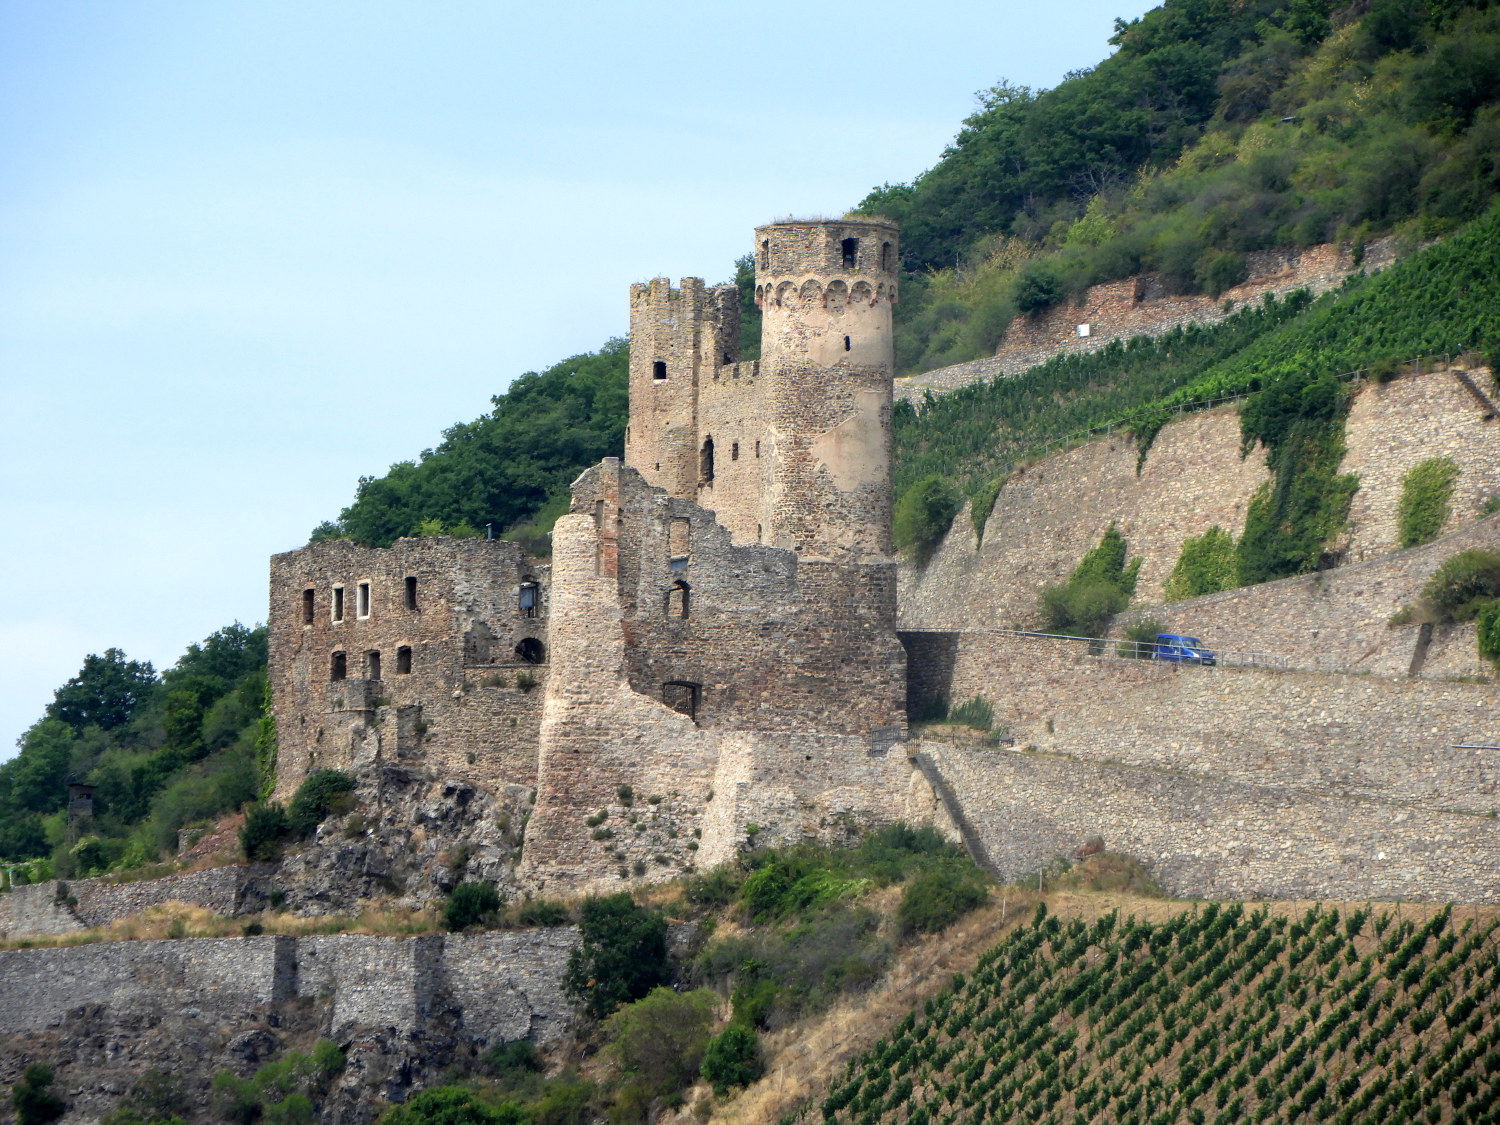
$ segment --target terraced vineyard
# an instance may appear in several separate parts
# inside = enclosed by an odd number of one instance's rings
[[[1500,1028],[1497,1024],[1497,921],[1456,920],[1448,908],[1418,922],[1364,909],[1311,908],[1299,918],[1212,904],[1155,924],[1109,914],[1095,922],[1059,920],[1040,906],[1034,919],[981,959],[974,972],[909,1016],[834,1083],[821,1109],[829,1125],[855,1125],[1022,1121],[1063,1125],[1093,1121],[1227,1123],[1272,1121],[1397,1122],[1500,1122]]]

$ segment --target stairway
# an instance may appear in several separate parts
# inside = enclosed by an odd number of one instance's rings
[[[1480,387],[1468,372],[1460,369],[1455,369],[1451,372],[1476,400],[1484,410],[1484,420],[1494,419],[1500,413],[1500,409],[1494,402]]]

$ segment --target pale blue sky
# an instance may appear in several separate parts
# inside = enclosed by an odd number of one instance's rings
[[[243,0],[0,0],[0,517],[7,596],[0,604],[0,758],[88,654],[113,646],[165,668],[189,643],[230,622],[265,619],[267,555],[296,546],[351,499],[357,481],[436,443],[443,428],[479,415],[511,379],[625,332],[627,285],[660,274],[725,280],[758,223],[789,214],[841,213],[879,183],[907,181],[931,165],[974,105],[973,93],[1002,79],[1043,88],[1106,56],[1114,17],[1142,14],[1140,0],[1068,0],[1055,4],[866,1],[862,4],[358,2]]]

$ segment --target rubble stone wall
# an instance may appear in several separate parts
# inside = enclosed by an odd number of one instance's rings
[[[247,867],[232,865],[130,882],[118,882],[104,878],[69,881],[59,902],[59,883],[53,881],[16,888],[0,897],[0,941],[59,935],[107,925],[166,902],[181,902],[205,907],[222,916],[234,915],[248,875]]]

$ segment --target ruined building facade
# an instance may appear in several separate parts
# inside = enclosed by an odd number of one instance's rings
[[[284,800],[311,769],[401,758],[488,786],[535,785],[520,876],[534,888],[601,888],[719,862],[745,842],[846,835],[871,822],[924,815],[932,801],[899,748],[905,737],[906,659],[896,633],[896,563],[891,551],[892,307],[896,299],[897,230],[887,223],[845,220],[775,223],[756,230],[756,299],[765,316],[760,361],[739,361],[738,291],[688,278],[674,289],[664,278],[631,288],[630,418],[624,462],[610,457],[575,481],[570,511],[556,523],[550,569],[526,559],[508,542],[406,539],[385,550],[325,542],[275,557],[272,568],[272,677],[281,746],[276,793]]]

